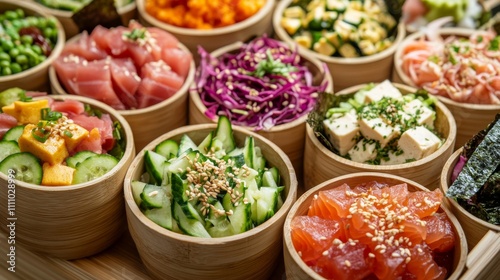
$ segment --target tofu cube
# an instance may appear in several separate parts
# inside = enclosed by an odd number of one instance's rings
[[[406,118],[416,117],[418,125],[424,125],[431,128],[434,128],[434,124],[435,112],[426,106],[418,99],[415,99],[410,102],[404,105],[403,108],[404,112],[408,115],[403,116]]]
[[[83,139],[87,138],[89,134],[89,131],[82,127],[78,125],[74,124],[75,129],[70,131],[72,135],[69,137],[66,135],[62,136],[66,144],[66,146],[69,151],[73,151],[80,143]]]
[[[355,139],[359,132],[359,127],[356,113],[353,111],[346,113],[339,117],[324,120],[323,124],[326,132],[330,141],[333,145],[339,152],[341,156],[345,156],[350,149],[356,144]]]
[[[355,146],[350,149],[348,153],[350,157],[351,160],[357,162],[361,163],[365,163],[367,161],[375,159],[377,155],[376,144],[374,141],[369,141],[365,139],[361,139],[363,140],[358,141]]]
[[[398,142],[398,146],[403,150],[405,158],[418,160],[423,158],[433,153],[439,148],[441,144],[441,140],[433,133],[424,126],[418,126],[404,132]]]
[[[41,110],[49,107],[47,98],[42,100],[32,101],[28,102],[16,101],[14,103],[15,109],[17,116],[18,122],[22,124],[30,124],[28,123],[34,124],[38,123],[41,119]]]
[[[67,186],[72,184],[73,178],[74,173],[76,169],[69,167],[65,165],[59,164],[52,165],[46,162],[43,165],[43,170],[42,185],[49,186]]]
[[[387,154],[389,154],[389,160],[387,160],[387,161],[383,159],[380,161],[380,165],[393,165],[406,163],[407,159],[408,159],[405,154],[406,153],[398,154],[394,153],[396,152],[391,151]]]
[[[377,85],[373,88],[365,93],[365,103],[375,102],[380,100],[384,97],[399,98],[403,97],[402,96],[401,92],[395,87],[392,84],[389,80],[385,80]]]
[[[32,136],[32,130],[38,126],[31,124],[25,126],[23,133],[19,138],[18,142],[21,152],[29,152],[40,159],[44,162],[47,162],[53,165],[63,162],[64,160],[69,154],[64,141],[63,138],[50,136],[47,140],[43,143],[39,141]]]
[[[375,118],[363,118],[359,121],[360,131],[365,138],[372,139],[379,142],[382,148],[386,146],[390,141],[400,135],[400,128],[396,126],[396,127],[391,126],[385,123],[379,116]]]

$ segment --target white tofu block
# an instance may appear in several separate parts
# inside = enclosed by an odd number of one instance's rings
[[[376,147],[376,143],[373,142],[368,144],[366,139],[363,139],[357,142],[355,146],[350,149],[348,153],[352,161],[358,162],[361,163],[365,163],[366,161],[375,159],[377,155]]]
[[[400,135],[400,127],[393,127],[387,124],[380,118],[374,118],[370,119],[362,118],[359,122],[360,130],[361,134],[366,138],[375,140],[379,142],[382,148],[386,146],[390,141]]]
[[[404,105],[403,108],[404,112],[408,115],[404,115],[404,118],[408,118],[412,116],[417,116],[417,122],[419,125],[423,125],[427,126],[431,128],[434,128],[434,122],[435,112],[426,106],[418,99],[415,99],[410,102]]]
[[[345,156],[347,153],[356,143],[354,139],[359,133],[359,127],[357,117],[355,111],[351,111],[351,112],[344,114],[340,117],[327,119],[323,122],[325,130],[327,134],[330,141],[337,150],[339,151],[340,155]]]
[[[440,147],[441,143],[440,139],[433,133],[429,130],[423,126],[418,126],[404,132],[398,142],[398,146],[403,150],[405,158],[409,159],[413,158],[417,160],[421,159],[433,153]]]
[[[392,84],[389,80],[385,80],[377,85],[369,91],[368,90],[365,94],[365,103],[368,103],[380,100],[384,97],[401,98],[402,96],[401,92],[395,87]]]
[[[386,161],[383,159],[380,161],[380,165],[393,165],[406,163],[407,158],[405,154],[404,153],[402,154],[396,155],[394,152],[390,151],[389,154],[389,159],[390,160]]]

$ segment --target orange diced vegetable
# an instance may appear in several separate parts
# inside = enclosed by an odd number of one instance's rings
[[[75,171],[75,169],[62,164],[58,164],[52,165],[48,163],[43,163],[43,170],[42,185],[49,186],[64,186],[71,185],[73,180],[73,176]]]

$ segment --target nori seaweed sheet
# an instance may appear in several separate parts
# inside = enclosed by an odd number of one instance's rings
[[[77,12],[73,14],[72,18],[75,23],[78,27],[81,32],[85,30],[90,33],[96,26],[101,25],[104,27],[109,28],[117,26],[122,25],[122,21],[120,16],[115,6],[115,0],[93,0],[93,1],[81,9]]]

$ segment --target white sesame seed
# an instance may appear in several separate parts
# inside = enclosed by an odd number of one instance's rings
[[[327,256],[328,254],[328,250],[324,251],[322,253],[323,256]]]
[[[351,265],[350,261],[346,260],[345,259],[345,264],[347,267],[351,267]]]
[[[375,258],[375,255],[373,253],[369,253],[368,256],[371,258]]]

